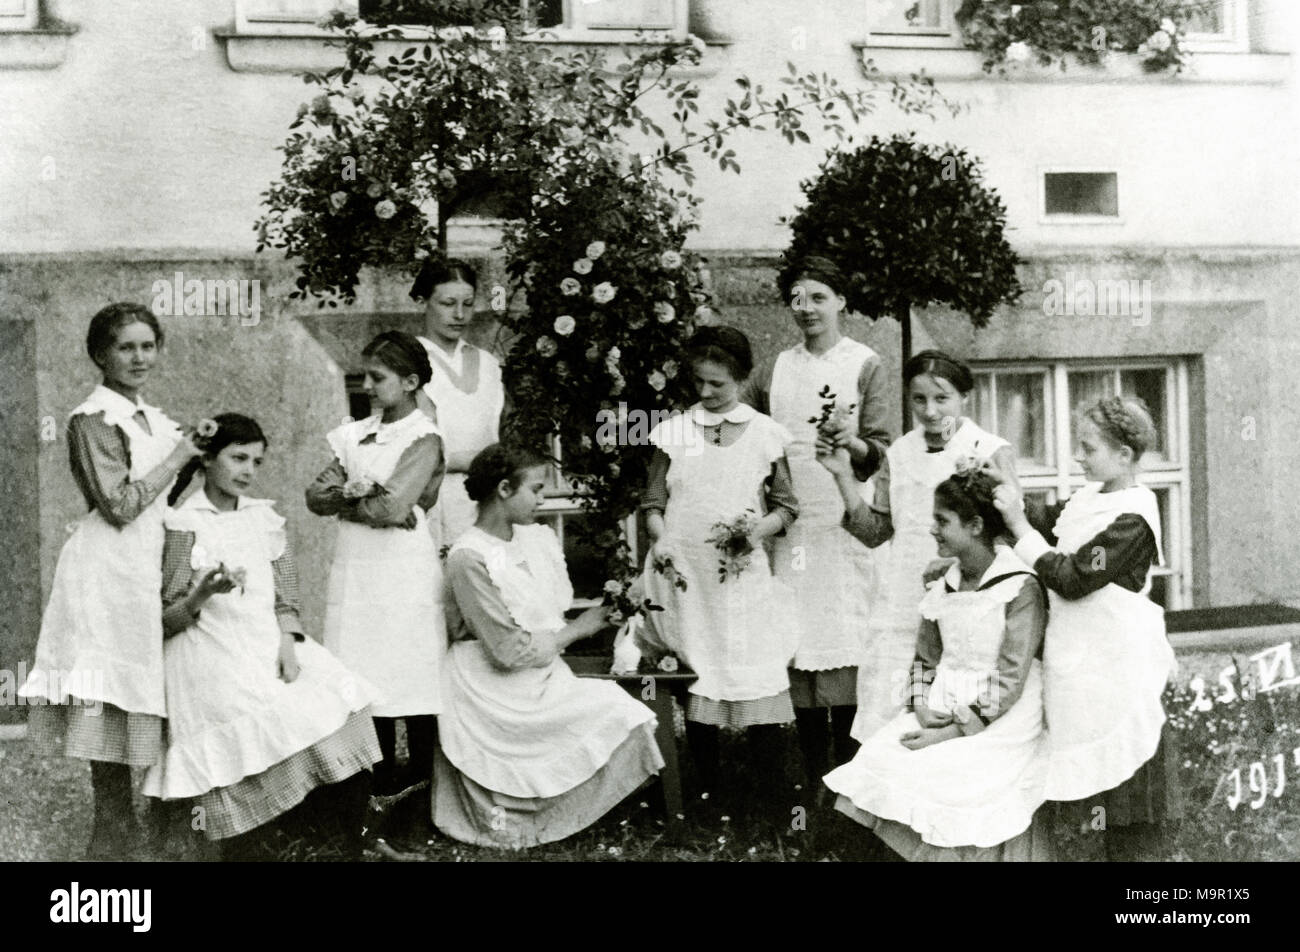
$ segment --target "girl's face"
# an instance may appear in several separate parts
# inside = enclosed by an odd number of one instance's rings
[[[962,394],[945,378],[929,374],[920,374],[909,382],[909,397],[915,423],[923,428],[927,434],[940,435],[945,441],[953,435],[965,410],[967,396]]]
[[[373,406],[384,410],[402,407],[412,396],[418,387],[418,378],[412,374],[403,378],[385,364],[374,358],[367,358],[363,389],[370,399]]]
[[[791,305],[797,324],[805,337],[813,337],[831,329],[838,329],[838,315],[846,307],[846,299],[824,283],[803,277],[791,286]]]
[[[113,385],[118,389],[134,391],[142,387],[156,361],[158,351],[155,333],[149,325],[142,322],[136,322],[117,328],[113,344],[100,354],[98,362],[102,370],[105,383]]]
[[[229,496],[238,497],[247,493],[258,470],[262,464],[266,449],[265,443],[260,442],[240,444],[230,444],[221,449],[214,457],[204,457],[205,481],[207,485]]]
[[[508,493],[500,496],[507,518],[512,525],[526,525],[535,522],[538,510],[543,501],[546,482],[547,468],[543,465],[536,465],[519,473],[519,485],[513,492],[509,492],[509,484],[504,482],[497,493]]]
[[[1131,448],[1123,446],[1117,447],[1107,440],[1092,420],[1085,417],[1078,424],[1078,447],[1074,458],[1082,467],[1086,480],[1107,483],[1125,477],[1131,473],[1133,466]]]
[[[983,527],[982,520],[978,517],[965,524],[959,515],[936,501],[934,505],[933,514],[934,521],[931,532],[937,543],[938,555],[942,557],[956,557],[960,559],[964,554],[986,547],[981,537]]]
[[[725,365],[709,360],[698,360],[692,364],[692,377],[701,405],[711,412],[725,412],[733,408],[738,402],[741,381],[736,380],[729,369]]]
[[[448,340],[458,340],[472,317],[475,294],[473,286],[463,281],[457,280],[442,283],[435,286],[425,304],[426,327],[430,333]]]

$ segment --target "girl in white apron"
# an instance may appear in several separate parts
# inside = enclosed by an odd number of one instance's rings
[[[441,712],[441,663],[447,647],[442,602],[442,570],[434,540],[427,528],[427,511],[435,504],[443,469],[443,446],[437,426],[416,407],[416,392],[430,380],[431,370],[424,347],[411,335],[390,330],[375,337],[363,351],[366,373],[365,383],[375,414],[332,430],[327,437],[335,458],[306,492],[307,507],[315,514],[338,518],[338,533],[328,586],[324,639],[326,647],[347,667],[375,686],[381,697],[372,709],[384,759],[375,781],[380,793],[390,794],[431,777],[433,752],[437,742],[436,715]],[[395,761],[397,717],[405,719],[410,756],[407,775],[399,777]]]
[[[103,374],[103,382],[70,416],[67,432],[72,473],[90,510],[76,522],[60,554],[31,672],[19,694],[31,708],[27,737],[45,751],[90,760],[96,808],[89,858],[124,859],[137,844],[130,768],[148,766],[158,758],[165,715],[159,570],[167,489],[186,462],[198,452],[188,436],[159,410],[142,402],[138,392],[148,379],[164,337],[155,316],[144,306],[125,303],[106,306],[92,318],[87,339],[87,352]]]
[[[1040,652],[1047,619],[1046,597],[1029,568],[996,540],[1006,529],[991,499],[997,483],[990,475],[973,471],[944,479],[933,496],[933,532],[940,555],[958,558],[943,578],[932,583],[920,604],[921,618],[909,688],[908,708],[867,739],[853,761],[827,774],[825,784],[839,796],[835,807],[873,831],[879,839],[907,860],[1014,860],[1051,858],[1045,825],[1032,826],[1036,811],[1044,801],[1049,751],[1044,722]]]
[[[146,775],[144,793],[168,801],[192,801],[207,839],[221,841],[225,858],[248,858],[268,831],[258,829],[299,806],[312,792],[341,832],[347,857],[358,860],[372,764],[382,757],[368,710],[377,692],[304,634],[299,617],[297,569],[281,517],[271,501],[246,495],[265,454],[267,439],[255,420],[234,413],[216,416],[217,431],[205,446],[203,487],[166,516],[161,567],[168,719],[165,755]],[[182,475],[172,496],[179,496],[193,471]]]
[[[868,478],[878,469],[889,443],[886,385],[880,358],[871,348],[841,334],[845,280],[832,261],[812,256],[784,269],[780,283],[804,340],[758,368],[747,382],[741,399],[772,418],[794,436],[787,451],[793,484],[800,508],[799,520],[773,540],[773,573],[794,591],[798,645],[790,671],[790,686],[809,789],[817,789],[826,770],[851,758],[857,746],[849,734],[857,706],[857,667],[865,648],[874,575],[874,554],[842,529],[845,506],[832,476],[816,461],[818,435],[847,451],[862,498],[870,499]],[[817,423],[829,402],[839,411],[820,428]]]
[[[440,548],[448,547],[475,522],[475,508],[464,489],[467,467],[477,452],[496,442],[505,399],[500,363],[493,354],[472,344],[463,336],[472,317],[478,277],[471,265],[459,259],[428,259],[411,287],[410,296],[424,305],[426,335],[418,339],[425,347],[435,373],[422,392],[427,397],[444,441],[446,472],[435,511],[429,515],[430,527]]]
[[[823,453],[817,459],[833,473],[846,508],[844,527],[870,548],[891,542],[880,564],[878,591],[869,622],[866,648],[858,675],[858,712],[851,733],[861,742],[902,711],[919,617],[918,606],[925,593],[923,573],[936,556],[936,543],[930,532],[933,492],[940,482],[952,475],[958,462],[973,457],[983,462],[991,457],[1014,479],[1014,454],[1006,440],[987,432],[963,415],[974,380],[967,366],[938,351],[923,351],[910,358],[904,367],[904,381],[916,426],[889,446],[884,464],[874,477],[873,501],[869,504],[862,501],[845,452]]]
[[[703,791],[716,792],[719,784],[719,727],[748,730],[753,757],[776,814],[789,823],[779,725],[793,720],[787,668],[796,647],[797,634],[791,596],[785,585],[773,578],[762,542],[791,525],[799,513],[784,452],[790,435],[771,418],[739,402],[739,389],[753,367],[749,342],[740,331],[727,327],[704,327],[688,342],[687,353],[700,402],[655,427],[648,438],[655,447],[643,504],[652,545],[643,574],[646,595],[664,611],[647,613],[645,639],[682,657],[699,678],[691,685],[686,714],[688,736]],[[757,520],[751,536],[754,552],[741,574],[720,579],[720,552],[708,539],[715,523],[734,520],[748,509]],[[664,559],[670,560],[685,589],[653,566]]]
[[[997,502],[1016,540],[1016,553],[1033,566],[1051,594],[1051,614],[1044,651],[1045,699],[1053,749],[1046,796],[1057,801],[1080,801],[1074,810],[1091,821],[1104,815],[1108,856],[1115,860],[1160,859],[1161,824],[1179,813],[1176,782],[1169,774],[1175,759],[1165,756],[1165,716],[1160,698],[1175,665],[1160,606],[1148,598],[1151,568],[1162,560],[1159,512],[1155,494],[1135,481],[1141,456],[1155,441],[1155,428],[1144,402],[1134,397],[1110,397],[1088,408],[1079,419],[1077,458],[1089,483],[1036,520],[1042,531],[1036,531],[1025,514],[1018,489],[1010,485],[998,488]]]
[[[560,656],[566,646],[607,628],[606,609],[596,605],[566,623],[573,595],[560,543],[548,526],[534,524],[546,483],[546,460],[536,454],[495,445],[479,453],[471,463],[466,486],[479,511],[476,524],[457,540],[446,560],[448,628],[453,641],[445,666],[445,701],[436,766],[433,820],[440,831],[461,842],[518,849],[560,840],[592,824],[659,771],[664,763],[654,738],[655,718],[651,710],[611,681],[578,678]]]

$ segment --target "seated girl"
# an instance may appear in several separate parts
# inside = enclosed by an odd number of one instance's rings
[[[371,766],[382,758],[369,711],[376,692],[314,641],[305,638],[299,618],[297,570],[280,515],[271,501],[246,496],[269,442],[257,422],[240,414],[222,414],[201,458],[183,471],[169,501],[174,504],[199,466],[204,472],[203,487],[166,516],[163,556],[164,657],[168,716],[164,756],[146,775],[144,793],[167,801],[194,798],[195,820],[209,839],[221,841],[225,858],[249,858],[259,847],[257,830],[301,803],[315,789],[330,784],[330,810],[344,835],[344,852],[359,859]]]
[[[566,646],[606,628],[606,609],[595,605],[568,623],[564,616],[574,597],[559,541],[548,526],[534,524],[545,486],[546,460],[538,454],[494,444],[479,452],[471,462],[464,488],[478,505],[476,523],[455,542],[446,561],[448,633],[453,642],[444,664],[441,747],[435,758],[434,824],[445,834],[462,842],[518,849],[559,840],[589,826],[657,773],[665,764],[654,738],[655,716],[614,682],[578,678],[559,656]]]
[[[880,840],[908,860],[998,860],[1047,858],[1045,838],[1031,826],[1035,812],[1044,801],[1048,753],[1043,711],[1041,663],[1036,657],[1043,642],[1046,619],[1045,597],[1031,570],[1008,549],[993,542],[1006,528],[992,501],[996,480],[988,474],[970,468],[941,482],[934,492],[933,532],[941,555],[958,559],[943,578],[931,584],[919,607],[922,618],[911,679],[911,706],[868,738],[852,761],[825,776],[826,786],[839,795],[836,808],[873,831]]]

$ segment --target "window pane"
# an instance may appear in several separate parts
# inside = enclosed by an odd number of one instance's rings
[[[1168,461],[1170,457],[1168,436],[1173,421],[1169,419],[1165,396],[1166,371],[1159,368],[1120,371],[1120,389],[1122,394],[1140,397],[1150,410],[1157,432],[1157,443],[1143,456],[1143,462],[1156,461]]]
[[[874,18],[875,32],[890,33],[904,33],[919,30],[937,30],[942,28],[942,5],[945,0],[874,0],[873,5],[876,9]]]
[[[1177,553],[1171,552],[1169,544],[1169,530],[1171,515],[1171,493],[1168,487],[1152,487],[1157,500],[1161,525],[1161,546],[1167,572],[1153,575],[1152,586],[1149,597],[1166,608],[1170,608],[1173,594],[1179,584],[1182,570],[1182,566],[1178,564]]]
[[[604,564],[591,547],[584,542],[583,529],[590,524],[590,515],[582,512],[566,512],[562,514],[542,514],[538,520],[552,527],[559,535],[561,521],[563,525],[563,547],[569,575],[573,585],[576,598],[589,598],[600,597],[606,576]]]
[[[1221,34],[1225,31],[1226,20],[1223,0],[1185,0],[1184,5],[1191,9],[1191,15],[1186,24],[1185,28],[1188,33]]]
[[[1048,435],[1043,376],[1036,374],[1022,374],[1000,373],[997,379],[997,434],[1010,442],[1016,453],[1018,461],[1044,465],[1048,464]]]
[[[906,8],[905,16],[909,25],[914,28],[938,28],[940,24],[940,8],[941,0],[916,0]]]
[[[992,373],[974,373],[975,384],[968,406],[970,418],[976,422],[979,426],[991,432],[996,432],[996,423],[994,418]]]
[[[1070,412],[1071,439],[1070,444],[1072,453],[1077,447],[1077,435],[1078,419],[1082,411],[1103,398],[1114,395],[1114,373],[1110,371],[1070,371],[1067,376],[1068,382],[1068,405]],[[1078,473],[1082,471],[1080,466],[1072,459],[1070,464],[1071,472]]]
[[[1056,215],[1118,216],[1117,185],[1117,173],[1044,173],[1045,215]]]

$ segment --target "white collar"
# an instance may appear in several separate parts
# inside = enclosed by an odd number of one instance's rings
[[[450,355],[439,345],[430,338],[424,337],[420,338],[430,355],[441,360],[459,376],[463,371],[464,354],[470,346],[463,337],[457,339],[456,344]]]
[[[362,439],[374,433],[374,442],[381,444],[389,442],[404,434],[406,430],[419,426],[421,420],[426,421],[430,432],[437,432],[432,423],[424,413],[417,407],[410,414],[390,423],[382,423],[382,412],[361,420],[357,439]]]
[[[222,514],[228,512],[217,508],[201,487],[188,496],[186,500],[177,508],[181,510],[194,510]],[[248,509],[275,505],[272,499],[254,498],[240,495],[236,500],[235,512]]]
[[[152,408],[138,398],[134,402],[103,384],[99,384],[86,401],[86,405],[104,411],[106,422],[116,425],[124,421],[133,419],[136,413],[144,413],[147,419]]]
[[[1019,572],[1033,571],[1008,546],[996,545],[994,549],[995,557],[981,577],[977,588],[1002,575]],[[944,580],[948,588],[954,591],[960,590],[961,582],[961,567],[959,562],[955,562],[946,572]]]
[[[850,338],[842,334],[838,341],[822,353],[813,353],[808,347],[806,340],[800,343],[797,348],[806,358],[820,360],[827,359],[845,344]]]
[[[703,407],[699,402],[691,407],[689,411],[694,421],[702,426],[711,427],[719,426],[723,421],[735,424],[745,424],[754,418],[757,412],[754,408],[744,403],[739,403],[730,410],[721,414],[710,411]]]

